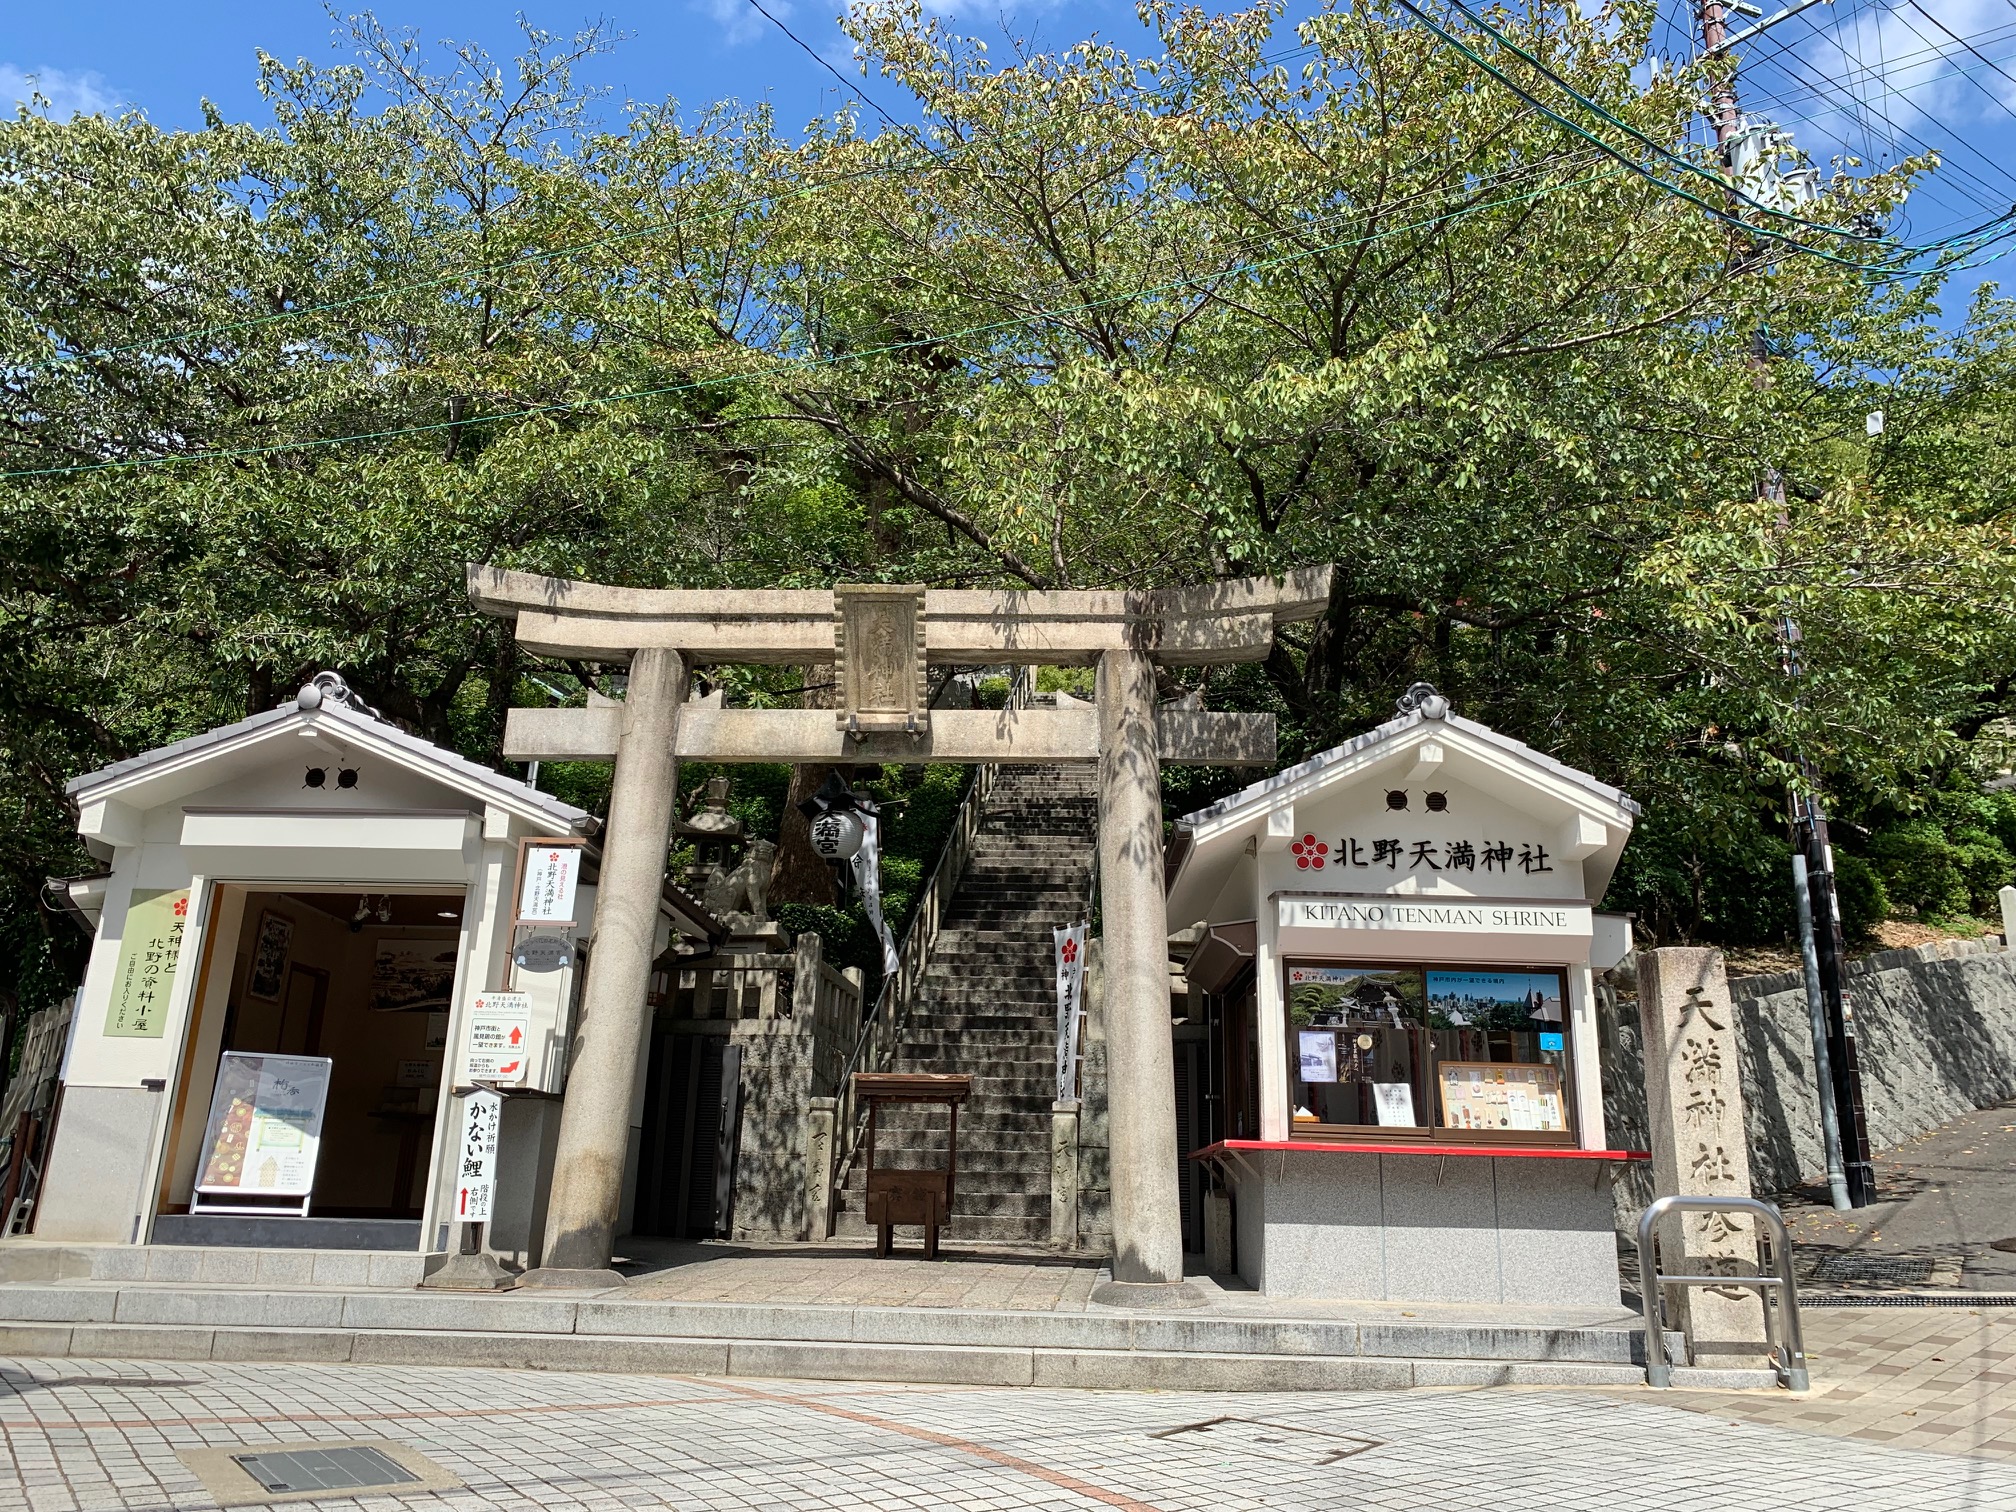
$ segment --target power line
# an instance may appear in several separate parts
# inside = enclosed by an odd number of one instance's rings
[[[1880,277],[1911,276],[1899,266],[1876,263],[1863,263],[1805,244],[1781,232],[1745,220],[1664,179],[1544,103],[1434,20],[1415,0],[1397,0],[1433,33],[1541,113],[1604,151],[1629,170],[1675,196],[1754,237],[1763,237],[1786,244],[1808,255]],[[1727,188],[1725,181],[1651,141],[1633,128],[1592,104],[1591,108],[1600,117],[1653,146],[1656,151]],[[1809,229],[1857,240],[1872,240],[1857,233],[1766,209],[1766,213]],[[1951,251],[1963,237],[1933,245],[1892,248],[1890,256],[1908,261],[1935,251]],[[1529,61],[1535,61],[1493,28],[1479,21],[1480,28]],[[1544,74],[1548,71],[1536,61],[1534,67]],[[1462,0],[1449,0],[1460,9]],[[1563,84],[1571,96],[1577,92]]]

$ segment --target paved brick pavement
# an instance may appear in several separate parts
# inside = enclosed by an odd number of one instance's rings
[[[1102,1269],[1100,1258],[1070,1259],[1045,1250],[998,1246],[945,1246],[936,1262],[902,1252],[879,1260],[859,1241],[816,1245],[712,1241],[688,1242],[625,1239],[644,1271],[632,1274],[624,1291],[626,1299],[866,1306],[907,1306],[1029,1311],[1083,1311]]]
[[[1979,1457],[2016,1465],[2016,1308],[1808,1308],[1802,1312],[1816,1390],[1802,1397],[1782,1392],[1672,1392],[1674,1405],[1727,1418],[1876,1443]]]
[[[10,1454],[0,1473],[0,1509],[39,1512],[153,1512],[215,1505],[177,1451],[202,1447],[381,1438],[411,1446],[462,1481],[461,1491],[327,1498],[318,1506],[376,1512],[431,1506],[565,1512],[613,1509],[955,1509],[960,1512],[1118,1508],[1144,1512],[1246,1512],[1250,1509],[1487,1509],[1492,1512],[1651,1506],[1670,1512],[1734,1512],[1770,1508],[2016,1512],[2016,1465],[1839,1439],[1680,1409],[1651,1395],[1509,1390],[1261,1395],[960,1389],[441,1369],[0,1361],[0,1430]]]

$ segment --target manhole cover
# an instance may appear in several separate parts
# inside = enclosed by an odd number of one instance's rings
[[[222,1446],[178,1450],[177,1457],[201,1480],[219,1506],[260,1506],[330,1497],[350,1498],[372,1491],[398,1493],[460,1489],[459,1479],[407,1445],[381,1439]]]
[[[1928,1283],[1938,1262],[1933,1258],[1876,1256],[1855,1252],[1827,1254],[1815,1266],[1811,1279],[1820,1282],[1857,1282],[1902,1285],[1923,1285]]]
[[[1226,1416],[1149,1434],[1155,1439],[1202,1442],[1215,1451],[1236,1452],[1301,1465],[1331,1465],[1381,1446],[1384,1442],[1322,1430]]]
[[[270,1451],[232,1456],[265,1490],[276,1493],[350,1490],[419,1483],[420,1477],[406,1470],[378,1449],[366,1445],[336,1448]]]

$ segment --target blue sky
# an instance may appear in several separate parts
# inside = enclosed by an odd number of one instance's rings
[[[1747,51],[1742,78],[1746,106],[1794,127],[1798,142],[1823,166],[1844,153],[1875,165],[1931,147],[1944,153],[1949,167],[1910,206],[1900,233],[1914,242],[1930,240],[2005,212],[2016,202],[2016,0],[1830,0],[1779,26]],[[138,107],[163,126],[197,127],[206,96],[232,118],[264,118],[254,86],[256,49],[328,64],[348,59],[331,18],[315,0],[152,0],[13,0],[0,39],[0,106],[26,96],[31,75],[57,112]],[[568,31],[598,16],[631,35],[613,55],[592,62],[587,77],[611,90],[610,116],[628,99],[677,98],[692,107],[723,96],[770,101],[787,131],[847,98],[840,82],[743,0],[614,0],[594,11],[526,0],[531,20],[553,31]],[[1134,46],[1147,45],[1130,0],[938,0],[975,34],[999,40],[1005,29],[1055,47],[1096,32]],[[507,60],[519,44],[514,6],[472,0],[382,0],[377,12],[388,25],[413,28],[426,40],[475,40]],[[900,115],[905,103],[885,81],[858,79],[834,19],[840,0],[764,0],[765,6],[862,89]],[[1692,0],[1670,0],[1654,45],[1675,54],[1692,45]],[[1960,279],[1956,293],[1986,276],[2008,277],[2000,263]]]

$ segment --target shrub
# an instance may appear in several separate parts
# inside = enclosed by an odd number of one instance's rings
[[[1868,845],[1869,857],[1892,901],[1925,917],[1965,912],[1969,905],[1969,886],[1961,864],[1961,851],[1931,819],[1913,819],[1873,834]]]
[[[1866,939],[1877,925],[1889,917],[1891,903],[1882,877],[1867,860],[1837,850],[1834,857],[1836,895],[1840,910],[1843,933],[1850,940]]]

